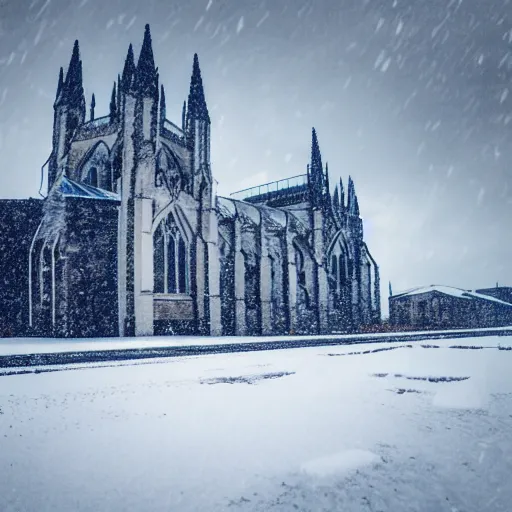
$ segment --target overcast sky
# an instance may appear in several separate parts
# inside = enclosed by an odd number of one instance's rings
[[[121,70],[130,41],[138,55],[146,22],[151,24],[156,62],[166,91],[169,118],[180,124],[181,106],[187,95],[194,51],[199,55],[212,123],[212,170],[223,195],[245,187],[304,173],[309,159],[311,127],[316,126],[324,162],[328,160],[331,179],[354,177],[368,244],[381,269],[383,308],[387,313],[388,280],[392,281],[394,292],[418,285],[443,284],[470,289],[512,283],[512,133],[512,1],[503,0],[0,0],[0,198],[37,197],[42,166],[51,151],[53,107],[59,68],[68,65],[74,39],[80,39],[87,102],[96,93],[96,116],[107,114],[112,84]]]

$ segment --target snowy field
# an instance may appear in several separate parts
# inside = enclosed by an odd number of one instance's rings
[[[0,512],[113,511],[375,511],[474,512],[512,511],[512,349],[512,337],[494,337],[391,344],[386,343],[179,358],[66,367],[57,372],[0,377]]]

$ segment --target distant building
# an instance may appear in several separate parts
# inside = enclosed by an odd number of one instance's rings
[[[490,290],[485,290],[486,294],[446,286],[433,285],[409,290],[389,297],[390,324],[400,328],[417,328],[426,329],[491,327],[512,325],[512,304],[491,295]]]

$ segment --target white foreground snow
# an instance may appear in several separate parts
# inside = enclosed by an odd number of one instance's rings
[[[426,512],[511,511],[512,498],[512,350],[497,349],[512,346],[512,336],[416,343],[373,344],[203,356],[75,367],[49,373],[0,377],[0,512],[113,511],[361,511]],[[485,347],[480,349],[450,347]]]

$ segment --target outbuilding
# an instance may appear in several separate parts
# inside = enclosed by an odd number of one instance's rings
[[[492,296],[468,290],[438,285],[433,285],[425,287],[418,287],[389,297],[390,324],[403,329],[417,328],[426,329],[496,327],[499,326],[512,325],[512,304]]]

